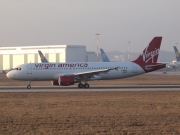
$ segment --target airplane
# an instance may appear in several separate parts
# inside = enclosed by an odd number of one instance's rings
[[[173,46],[174,48],[175,53],[176,57],[176,61],[174,61],[175,64],[179,66],[180,64],[180,54],[176,46]]]
[[[100,48],[101,55],[103,63],[104,62],[110,62],[110,61],[106,54],[102,48]]]
[[[49,63],[45,56],[43,54],[39,49],[38,52],[41,59],[41,62],[44,63]]]
[[[173,46],[175,53],[176,57],[176,61],[174,60],[171,62],[162,62],[167,64],[165,65],[169,68],[173,68],[174,69],[179,68],[180,64],[180,54],[176,46]]]
[[[18,66],[13,70],[12,70],[7,73],[7,77],[11,79],[18,80],[24,80],[28,81],[27,89],[31,89],[31,81],[43,81],[48,80],[52,82],[52,85],[57,85],[66,86],[73,85],[78,82],[78,88],[88,88],[90,87],[88,83],[88,81],[99,80],[105,80],[120,79],[135,76],[146,73],[150,72],[166,67],[166,64],[162,63],[157,63],[158,56],[159,54],[162,37],[154,37],[147,47],[144,50],[139,56],[136,60],[129,62],[77,62],[55,63],[33,63],[23,64]]]

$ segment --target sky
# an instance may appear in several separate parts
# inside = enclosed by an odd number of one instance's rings
[[[12,0],[0,0],[0,46],[24,46],[47,45],[58,45],[62,44],[75,45],[86,45],[87,51],[96,51],[97,42],[96,33],[99,33],[98,40],[98,47],[103,48],[106,52],[111,51],[116,51],[127,52],[129,43],[130,41],[130,52],[142,52],[152,39],[154,36],[163,36],[161,49],[167,51],[173,51],[173,46],[177,44],[180,51],[180,0]]]

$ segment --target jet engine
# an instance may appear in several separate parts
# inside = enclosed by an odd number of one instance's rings
[[[55,80],[51,81],[52,85],[59,85],[59,84],[58,80]]]
[[[74,85],[75,82],[74,79],[75,81],[74,76],[60,76],[58,80],[54,80],[52,81],[52,85],[58,85],[65,86]]]

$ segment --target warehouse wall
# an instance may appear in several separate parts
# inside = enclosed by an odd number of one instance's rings
[[[41,50],[44,55],[49,62],[85,62],[88,60],[89,60],[86,55],[86,47],[81,45],[53,45],[51,46],[37,46],[11,47],[1,47],[0,50],[0,70],[4,70],[8,69],[13,68],[21,64],[28,63],[41,62],[41,60],[39,54],[38,55],[38,50]]]

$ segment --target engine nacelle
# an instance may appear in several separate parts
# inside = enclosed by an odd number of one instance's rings
[[[52,85],[59,85],[63,86],[74,85],[75,82],[74,79],[75,81],[74,76],[61,76],[60,75],[59,80],[55,80],[51,81]]]
[[[74,85],[75,82],[74,79],[75,81],[74,76],[60,76],[58,82],[59,80],[59,85],[66,86],[70,85]]]
[[[51,81],[52,85],[59,85],[59,84],[58,80],[55,80]]]

